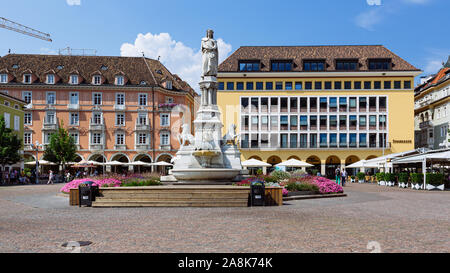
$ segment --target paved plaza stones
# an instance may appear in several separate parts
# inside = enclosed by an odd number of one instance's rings
[[[450,252],[450,192],[428,192],[384,187],[366,184],[351,184],[346,187],[347,198],[316,199],[287,202],[281,207],[225,208],[89,208],[69,207],[67,198],[57,193],[61,185],[48,185],[5,187],[0,188],[0,252],[71,252],[61,244],[71,241],[91,241],[92,244],[81,248],[81,252],[227,252],[371,252],[367,248],[368,243],[374,241],[380,244],[381,252]]]

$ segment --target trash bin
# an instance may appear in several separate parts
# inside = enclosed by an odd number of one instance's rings
[[[95,198],[98,192],[98,186],[93,186],[94,182],[90,181],[86,181],[79,185],[79,204],[80,208],[83,205],[88,206],[92,206],[92,202],[95,201]]]
[[[251,183],[251,199],[250,206],[264,206],[265,202],[265,186],[263,181],[255,181]]]

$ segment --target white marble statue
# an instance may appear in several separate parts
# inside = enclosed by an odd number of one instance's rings
[[[195,137],[190,133],[190,129],[189,124],[183,124],[182,127],[182,132],[178,137],[179,143],[180,141],[181,148],[185,146],[194,146],[195,144]],[[188,142],[188,144],[185,143]]]
[[[239,134],[236,134],[236,126],[235,124],[231,124],[229,127],[228,131],[223,138],[225,144],[229,144],[236,145],[236,138],[239,137]]]
[[[202,56],[203,66],[202,64],[203,71],[202,76],[213,76],[213,77],[217,76],[218,68],[218,50],[217,41],[213,39],[213,34],[214,34],[213,30],[207,30],[207,37],[203,38],[201,44]]]

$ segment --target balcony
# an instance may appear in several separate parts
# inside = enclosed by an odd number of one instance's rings
[[[92,131],[103,131],[105,127],[104,124],[104,120],[102,119],[99,121],[97,121],[93,119],[90,120],[89,130]]]
[[[114,110],[119,111],[124,111],[126,110],[126,106],[124,105],[119,105],[115,104],[114,106]]]
[[[68,110],[78,110],[80,109],[80,105],[78,104],[68,104]]]
[[[151,131],[151,126],[148,124],[140,124],[137,122],[136,121],[135,130],[136,131]]]
[[[171,149],[171,145],[170,144],[168,145],[160,145],[159,149],[163,151],[170,151]]]
[[[151,145],[149,144],[136,144],[135,147],[136,150],[139,151],[146,151],[151,150]]]
[[[56,131],[58,128],[58,124],[55,122],[52,123],[44,122],[42,129],[42,130],[47,131]]]
[[[91,152],[97,151],[101,151],[104,150],[104,145],[102,144],[91,144],[90,143],[89,148]]]
[[[127,149],[126,145],[123,144],[123,145],[116,144],[114,147],[114,149],[119,151],[123,151]]]
[[[425,122],[421,122],[419,125],[419,128],[422,129],[432,128],[433,126],[433,122],[431,121],[423,121]]]

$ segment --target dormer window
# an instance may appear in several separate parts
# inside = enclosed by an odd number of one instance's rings
[[[307,60],[303,62],[303,70],[306,71],[324,71],[326,66],[325,61],[323,60]]]
[[[369,61],[369,70],[390,70],[392,66],[391,60],[389,59],[372,59],[370,60]]]
[[[260,69],[260,61],[240,61],[239,64],[239,71],[250,71],[248,72],[255,71],[259,71]]]
[[[124,76],[116,76],[116,85],[124,85]]]
[[[55,75],[53,74],[48,74],[47,77],[47,84],[54,84],[55,82]]]
[[[23,77],[23,83],[30,84],[32,83],[32,75],[30,74],[24,74]]]
[[[0,83],[8,83],[8,75],[6,74],[0,74]]]
[[[271,62],[271,70],[274,71],[292,71],[292,67],[293,67],[292,61],[288,60],[277,60]]]
[[[166,84],[166,89],[167,89],[171,90],[172,88],[172,81],[167,81]]]
[[[78,75],[71,75],[70,78],[70,84],[78,84],[79,82]]]
[[[358,70],[359,65],[358,60],[336,60],[336,70],[343,70],[347,71],[352,70]]]
[[[93,76],[93,84],[96,85],[100,85],[101,83],[101,77],[100,75],[97,75]]]
[[[140,85],[146,85],[147,84],[146,81],[142,81],[141,80]]]

